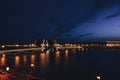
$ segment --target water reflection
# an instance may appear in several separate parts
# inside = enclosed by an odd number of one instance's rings
[[[31,63],[35,63],[35,55],[31,55]]]
[[[65,50],[65,64],[68,64],[68,62],[69,50]]]
[[[5,66],[6,64],[6,56],[7,55],[3,54],[1,60],[0,61],[2,62],[0,62],[2,66]]]
[[[35,67],[35,55],[31,55],[31,65],[32,63]]]
[[[15,56],[15,67],[18,67],[20,64],[20,57],[19,56]]]
[[[45,59],[45,53],[40,53],[40,63],[42,68],[46,67],[45,66],[45,62],[46,64]]]
[[[3,54],[2,57],[5,58],[6,56],[7,55]]]
[[[27,62],[27,56],[25,55],[24,54],[23,59],[24,64],[28,63]]]
[[[46,64],[50,63],[49,62],[50,53],[47,52],[45,55],[46,55]]]
[[[69,52],[68,50],[65,50],[65,60],[69,59],[68,58]]]
[[[90,51],[88,47],[88,52],[86,55],[88,56],[84,56],[80,54],[85,53],[86,53],[87,49],[87,48],[80,48],[80,51],[79,51],[75,49],[76,54],[74,54],[72,53],[72,49],[68,49],[59,51],[57,51],[54,53],[47,51],[46,53],[42,53],[28,54],[29,53],[24,54],[20,54],[16,56],[12,55],[3,55],[0,59],[0,65],[9,66],[10,68],[14,68],[13,64],[10,63],[15,63],[15,66],[19,66],[19,68],[15,69],[17,73],[21,73],[18,71],[25,71],[29,73],[30,72],[33,70],[38,77],[40,77],[40,78],[45,76],[45,78],[48,77],[46,80],[49,78],[54,80],[58,78],[58,77],[59,75],[62,79],[66,78],[66,80],[73,79],[77,79],[82,80],[79,75],[81,75],[81,76],[84,80],[88,80],[89,79],[84,79],[87,75],[87,77],[94,76],[94,74],[100,71],[102,71],[101,72],[105,70],[106,74],[109,75],[113,75],[112,72],[116,72],[115,71],[119,73],[119,59],[120,55],[119,54],[119,50],[115,52],[114,53],[116,54],[112,54],[111,49],[106,49],[110,51],[100,51],[96,52],[96,48],[94,49],[90,49]],[[115,69],[113,70],[110,68],[108,68],[108,65],[118,65],[117,69],[116,66],[110,66]],[[29,69],[29,67],[34,67],[36,68]],[[111,55],[107,55],[107,53],[111,53]],[[90,54],[93,53],[99,53],[97,54]],[[21,66],[25,64],[27,65],[25,66]],[[103,68],[100,69],[101,65]],[[90,80],[94,80],[95,79],[90,79]],[[68,76],[71,75],[73,76]],[[55,78],[56,76],[57,78]],[[99,54],[101,55],[98,55]],[[98,64],[99,63],[101,64]],[[24,76],[24,73],[23,74]],[[90,76],[89,75],[90,73]]]
[[[69,51],[67,50],[65,50],[65,54],[68,56]]]
[[[57,64],[59,64],[60,60],[60,51],[56,51],[55,54],[56,65]]]

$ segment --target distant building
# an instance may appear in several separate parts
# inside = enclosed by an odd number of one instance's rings
[[[106,47],[120,47],[120,41],[107,41],[106,43]]]
[[[39,47],[45,47],[52,48],[56,46],[58,46],[57,41],[55,40],[48,40],[43,39],[35,41],[35,44]]]
[[[38,47],[40,47],[44,46],[45,42],[45,39],[39,39],[41,40],[36,40],[35,43]]]

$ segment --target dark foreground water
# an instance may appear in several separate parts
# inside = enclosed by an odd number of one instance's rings
[[[101,80],[120,80],[120,49],[116,49],[100,48],[92,48],[90,49],[86,48],[83,50],[77,50],[73,49],[67,50],[62,50],[54,52],[41,53],[41,52],[20,53],[16,55],[7,55],[1,58],[0,59],[0,67],[2,67],[2,68],[7,66],[11,67],[9,68],[16,71],[14,72],[17,74],[27,75],[25,74],[31,73],[36,76],[40,78],[42,79],[40,80],[97,80],[95,76],[99,75],[101,76]],[[17,80],[23,80],[21,76],[16,76],[19,77]]]

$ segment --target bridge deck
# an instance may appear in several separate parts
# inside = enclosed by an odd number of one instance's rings
[[[42,46],[41,48],[32,48],[20,49],[8,50],[2,50],[1,49],[0,54],[10,52],[16,52],[20,51],[20,52],[24,51],[28,51],[35,50],[33,51],[38,50],[42,50]],[[83,48],[81,47],[59,47],[59,49],[65,49],[78,48]]]

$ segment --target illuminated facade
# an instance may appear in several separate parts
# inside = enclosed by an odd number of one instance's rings
[[[120,47],[120,41],[107,41],[106,43],[106,47]]]

